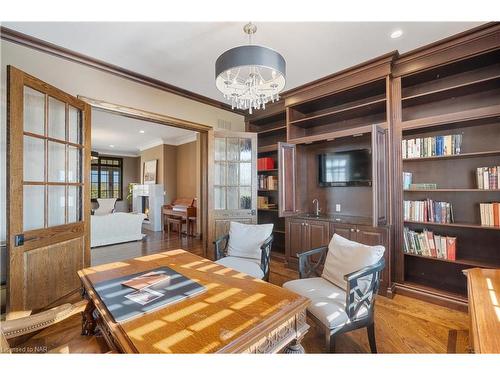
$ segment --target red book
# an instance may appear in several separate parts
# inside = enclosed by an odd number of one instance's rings
[[[499,227],[500,225],[500,219],[499,215],[500,207],[500,203],[496,202],[497,203],[493,203],[493,215],[494,221],[493,225],[497,227]]]
[[[274,169],[274,161],[272,158],[266,157],[264,158],[259,158],[258,161],[258,169],[259,171],[266,170]]]
[[[447,258],[447,259],[452,260],[456,260],[456,237],[446,237]]]

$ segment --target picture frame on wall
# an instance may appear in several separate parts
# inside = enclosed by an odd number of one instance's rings
[[[157,176],[157,160],[155,159],[156,160],[152,160],[144,162],[143,173],[143,183],[146,184],[156,184]]]

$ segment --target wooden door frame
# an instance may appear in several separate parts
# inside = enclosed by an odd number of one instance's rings
[[[203,256],[207,257],[208,221],[208,169],[209,165],[208,144],[208,139],[214,130],[211,126],[193,122],[161,114],[108,102],[105,101],[78,95],[77,98],[87,103],[93,109],[100,110],[134,119],[152,122],[157,124],[179,128],[198,132],[200,135],[200,164],[201,198],[201,220],[203,251]]]

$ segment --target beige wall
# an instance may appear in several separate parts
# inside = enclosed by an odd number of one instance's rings
[[[186,197],[198,197],[197,189],[199,177],[197,171],[197,162],[198,158],[197,149],[197,143],[196,141],[177,146],[177,198]]]
[[[0,210],[0,241],[5,239],[6,186],[5,182],[6,174],[4,166],[6,165],[6,66],[12,65],[36,77],[73,95],[81,95],[166,115],[215,127],[219,120],[231,122],[233,131],[244,131],[244,120],[243,116],[157,89],[89,67],[9,42],[0,39],[1,53],[1,64],[0,151]]]
[[[164,145],[164,170],[163,175],[164,177],[163,182],[165,190],[165,203],[170,203],[177,198],[177,146],[171,145]]]

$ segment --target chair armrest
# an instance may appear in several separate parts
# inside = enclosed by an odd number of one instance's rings
[[[226,251],[229,239],[229,234],[220,237],[213,242],[215,246],[215,260],[218,260],[226,256]]]
[[[362,277],[367,276],[376,272],[383,269],[385,265],[385,261],[382,257],[378,262],[370,266],[365,267],[359,270],[352,272],[348,274],[344,275],[344,279],[348,282],[355,280],[356,280]]]
[[[318,269],[319,267],[326,257],[327,252],[329,247],[321,247],[299,253],[297,255],[299,259],[299,276],[301,279],[306,278],[313,276],[319,276]],[[320,256],[316,263],[313,263],[310,257],[316,254],[320,254]]]
[[[378,262],[372,265],[350,273],[344,276],[347,283],[346,294],[346,305],[345,312],[351,321],[355,320],[357,314],[361,307],[365,306],[371,318],[373,314],[373,308],[375,297],[379,290],[381,272],[385,266],[384,258],[381,258]],[[358,282],[362,278],[366,278],[371,275],[371,280],[364,280],[369,284],[362,289]]]
[[[273,240],[274,238],[272,234],[264,241],[260,248],[261,250],[261,261],[260,266],[264,274],[264,278],[263,279],[267,281],[269,280],[270,264],[270,256],[272,245]]]
[[[0,328],[7,339],[13,338],[37,331],[63,320],[72,314],[76,311],[76,307],[69,303],[67,303],[49,310],[45,311],[29,316],[12,320],[2,321],[0,325]]]

